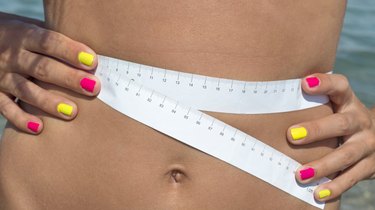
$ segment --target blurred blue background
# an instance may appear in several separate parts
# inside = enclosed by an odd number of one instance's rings
[[[375,0],[363,0],[359,1],[349,0],[343,29],[339,45],[336,64],[334,69],[335,73],[341,73],[348,77],[352,87],[360,99],[369,107],[375,105],[375,14]],[[341,210],[375,210],[375,181],[365,181],[360,183],[343,195]],[[7,12],[40,19],[43,19],[43,7],[42,0],[0,0],[0,11]],[[0,117],[0,136],[6,121]]]

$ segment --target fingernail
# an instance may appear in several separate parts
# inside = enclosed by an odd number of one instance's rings
[[[58,103],[57,110],[58,112],[63,114],[67,116],[71,116],[73,111],[73,106],[67,104],[61,103],[59,105]]]
[[[319,196],[320,199],[325,198],[331,195],[331,191],[329,189],[325,189],[318,192]]]
[[[29,129],[34,132],[36,132],[34,133],[38,132],[38,129],[40,124],[36,122],[29,121],[27,124],[28,129]]]
[[[81,87],[87,91],[89,92],[93,92],[94,90],[94,86],[95,88],[96,81],[88,78],[83,78],[80,82]]]
[[[290,133],[291,131],[291,135],[293,139],[294,140],[299,140],[305,138],[307,135],[307,130],[303,127],[299,127],[295,128],[291,128]]]
[[[301,180],[305,180],[310,178],[314,176],[315,174],[315,173],[314,169],[310,167],[311,168],[307,168],[299,171]]]
[[[320,83],[319,79],[316,77],[308,77],[310,78],[306,78],[306,82],[307,82],[309,87],[312,88],[318,86]]]
[[[89,53],[84,52],[80,52],[78,56],[78,58],[80,62],[81,63],[87,66],[91,66],[93,63],[94,59],[94,55],[93,55]]]

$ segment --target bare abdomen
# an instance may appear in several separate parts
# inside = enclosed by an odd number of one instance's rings
[[[8,126],[4,133],[0,148],[0,204],[10,209],[24,208],[35,209],[314,209],[307,204],[238,169],[157,132],[113,110],[97,99],[91,99],[39,82],[42,86],[72,99],[79,106],[79,114],[73,122],[66,122],[43,115],[44,131],[40,136],[25,135]],[[274,2],[268,1],[238,1],[230,3],[222,3],[215,1],[186,1],[177,3],[169,1],[97,1],[47,1],[46,19],[49,27],[87,44],[99,53],[141,63],[182,71],[243,80],[269,80],[301,77],[313,72],[325,72],[332,69],[345,3],[337,0],[312,2],[307,5],[293,1]],[[333,150],[338,143],[334,139],[303,147],[293,147],[287,143],[285,132],[290,125],[332,114],[331,107],[325,106],[298,112],[270,115],[236,115],[211,113],[216,117],[250,134],[303,163],[319,158]],[[26,109],[33,113],[39,112],[24,104]],[[337,202],[327,207],[337,209]]]

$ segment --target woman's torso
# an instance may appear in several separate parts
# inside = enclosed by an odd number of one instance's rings
[[[42,115],[45,126],[42,135],[34,136],[20,133],[10,126],[5,130],[0,149],[1,203],[9,208],[54,209],[299,209],[312,207],[242,171],[159,133],[115,111],[97,99],[87,98],[45,83],[37,82],[42,86],[70,98],[78,104],[79,114],[73,122],[62,121],[39,112],[26,104],[21,105],[30,112]],[[45,1],[46,27],[60,32],[91,47],[98,53],[144,64],[198,74],[244,80],[272,80],[302,77],[314,72],[326,72],[332,70],[346,1],[332,0],[323,0],[307,2],[285,1],[198,1],[194,0],[176,1],[121,0],[101,1],[66,0],[62,1]],[[336,145],[336,140],[324,141],[312,146],[294,147],[287,143],[285,131],[292,124],[318,118],[333,113],[327,105],[298,112],[269,115],[238,115],[210,113],[214,116],[252,135],[303,163],[316,159],[331,151]],[[333,209],[337,208],[338,202],[327,205]]]

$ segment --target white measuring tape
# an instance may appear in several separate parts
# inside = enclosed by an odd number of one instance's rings
[[[198,110],[242,114],[277,113],[299,110],[314,107],[328,102],[328,96],[306,96],[301,89],[300,79],[265,82],[249,82],[210,77],[173,71],[144,65],[103,56],[98,56],[99,62],[95,75],[101,80],[102,88],[98,98],[111,107],[124,114],[167,135],[243,170],[280,189],[316,207],[323,209],[325,204],[314,200],[313,192],[317,185],[328,181],[330,179],[324,178],[312,184],[302,185],[295,180],[295,171],[300,165],[299,163],[268,145],[245,133],[229,125]]]

